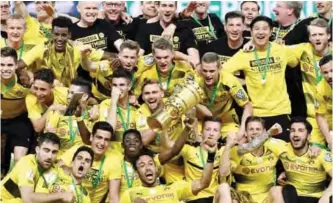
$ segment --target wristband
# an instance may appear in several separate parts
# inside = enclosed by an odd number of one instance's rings
[[[215,158],[215,152],[211,153],[208,153],[207,159],[207,163],[213,163]]]

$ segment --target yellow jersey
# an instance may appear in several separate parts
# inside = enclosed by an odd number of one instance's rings
[[[43,173],[43,175],[45,180],[49,183],[56,181],[57,172],[57,168],[53,167],[46,171],[42,172],[38,165],[37,161],[36,156],[31,154],[32,155],[27,155],[23,157],[17,162],[12,171],[8,174],[6,176],[1,182],[1,197],[2,201],[6,202],[6,200],[21,199],[21,196],[19,188],[22,187],[28,187],[35,188],[39,179]]]
[[[192,183],[190,182],[183,181],[179,181],[167,186],[165,185],[160,185],[153,187],[146,187],[142,186],[126,190],[122,196],[121,195],[120,203],[132,203],[138,198],[145,200],[148,203],[153,203],[157,202],[162,203],[178,203],[182,200],[187,200],[190,198],[189,197],[193,196],[192,189]]]
[[[234,109],[233,105],[234,101],[240,106],[242,107],[250,101],[247,94],[239,81],[236,77],[229,73],[221,71],[219,74],[219,80],[213,89],[209,88],[205,85],[204,77],[197,77],[197,82],[203,89],[205,93],[204,97],[201,104],[202,104],[209,108],[214,116],[218,117],[222,119],[222,123],[233,122],[239,124],[239,120],[237,116],[235,117],[230,116],[230,112]]]
[[[31,66],[33,63],[38,68],[44,67],[52,70],[54,74],[56,79],[58,80],[66,86],[70,86],[71,80],[75,78],[77,74],[77,68],[79,67],[81,60],[81,54],[79,45],[73,45],[69,42],[67,42],[66,51],[62,53],[55,52],[54,47],[47,44],[43,43],[37,45],[28,52],[22,57],[23,62],[28,66]],[[99,61],[103,57],[104,51],[98,50],[93,49],[91,53],[89,54],[88,58],[93,61]],[[73,78],[66,78],[68,70],[65,68],[71,68],[72,66],[73,70]]]
[[[29,89],[24,87],[18,83],[16,74],[12,80],[6,87],[5,85],[1,83],[1,119],[7,119],[14,118],[18,116],[27,111],[26,108],[25,98],[28,93],[29,93]]]
[[[134,94],[137,96],[141,95],[142,87],[146,78],[151,79],[158,80],[164,91],[165,97],[166,97],[170,96],[173,92],[175,87],[180,84],[184,83],[186,79],[194,79],[195,73],[190,65],[182,61],[173,61],[173,66],[170,70],[167,77],[163,77],[163,76],[159,74],[157,65],[156,64],[152,65],[149,69],[143,72],[142,73],[138,80],[138,81],[134,90]]]
[[[48,41],[51,37],[51,35],[52,25],[50,24],[40,23],[37,19],[33,17],[28,14],[26,18],[26,31],[23,38],[24,40],[25,41],[31,43],[35,43],[35,44]]]
[[[78,127],[77,120],[77,119],[79,119],[74,116],[65,116],[58,111],[52,111],[47,115],[45,131],[48,127],[56,129],[56,133],[60,139],[61,146],[57,155],[57,157],[61,157],[62,154],[69,149],[75,145],[79,145],[79,146],[83,145],[83,144]],[[83,121],[90,132],[92,131],[92,122],[87,119],[89,118],[85,118]]]
[[[48,107],[48,106],[45,105],[38,102],[37,98],[33,93],[29,93],[26,97],[25,99],[27,111],[28,111],[28,117],[33,120],[41,118],[43,114],[47,111]],[[53,98],[54,96],[53,104],[67,105],[67,100],[68,88],[62,87],[54,87],[52,91],[53,91]]]
[[[113,126],[115,134],[112,138],[111,146],[113,150],[114,149],[115,149],[122,153],[123,151],[121,144],[123,137],[123,133],[128,129],[136,129],[140,131],[139,125],[137,124],[139,121],[140,115],[136,107],[130,105],[128,109],[127,108],[125,109],[119,106],[119,113],[117,110],[117,122],[116,126]],[[109,113],[109,109],[111,105],[111,99],[105,99],[99,106],[99,121],[107,121],[108,113]],[[122,120],[123,117],[123,122]]]
[[[246,85],[249,97],[253,106],[253,115],[262,117],[266,117],[287,114],[291,114],[291,106],[286,86],[285,75],[286,65],[293,67],[298,66],[298,61],[295,55],[287,47],[271,42],[270,43],[270,54],[267,58],[267,51],[258,51],[258,63],[254,52],[245,52],[241,50],[238,52],[224,64],[222,70],[233,74],[238,71],[244,71]],[[261,79],[265,74],[265,80]],[[267,68],[265,68],[266,60],[267,62]]]
[[[39,178],[35,191],[35,192],[40,193],[50,193],[48,194],[63,192],[72,192],[75,196],[75,200],[77,200],[73,203],[91,203],[90,198],[87,190],[81,185],[77,185],[71,176],[71,175],[66,173],[62,168],[58,168],[55,179],[51,181],[48,181],[47,177],[44,175],[45,178]]]
[[[326,117],[330,130],[332,130],[332,88],[328,82],[324,79],[322,79],[317,86],[316,95],[316,113],[323,115]]]
[[[104,202],[107,198],[109,187],[109,182],[113,176],[112,171],[113,160],[114,160],[113,156],[119,156],[119,152],[112,150],[108,150],[104,155],[101,160],[96,161],[94,160],[90,171],[86,176],[83,181],[83,187],[86,188],[90,196],[91,202],[95,203],[96,202]],[[60,159],[64,162],[66,166],[71,166],[73,156],[76,151],[80,146],[74,146],[68,150],[62,155]]]
[[[235,189],[238,192],[244,191],[249,193],[254,201],[258,203],[262,203],[266,202],[267,195],[271,187],[275,185],[275,179],[276,177],[275,172],[275,167],[279,157],[266,147],[264,147],[264,151],[263,155],[259,157],[255,156],[251,153],[248,153],[241,156],[237,153],[237,147],[233,147],[231,151],[230,157],[231,165],[231,171],[236,183]],[[270,142],[276,142],[277,144],[281,141],[276,139],[271,138]]]
[[[319,155],[314,158],[310,158],[308,152],[301,156],[298,156],[294,153],[292,145],[288,142],[287,151],[281,154],[280,158],[283,164],[285,171],[287,179],[287,184],[291,184],[295,187],[299,196],[303,196],[310,197],[320,198],[325,190],[326,186],[327,175],[332,169],[332,161],[331,152],[322,149]]]
[[[195,147],[187,144],[186,143],[180,153],[184,160],[185,170],[185,179],[190,182],[201,179],[202,174],[205,166],[208,154],[207,151],[203,150],[200,146]],[[216,153],[214,161],[213,170],[211,181],[208,187],[200,192],[196,196],[190,195],[189,200],[194,200],[202,198],[213,197],[215,194],[219,184],[218,182],[219,174],[219,168],[221,156],[225,147],[221,147]]]

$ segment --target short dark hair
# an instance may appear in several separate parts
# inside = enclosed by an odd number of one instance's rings
[[[73,85],[79,86],[85,89],[86,89],[86,94],[87,92],[90,96],[91,92],[92,86],[90,82],[81,77],[76,77],[78,78],[74,78],[71,83]]]
[[[134,129],[128,129],[130,130],[126,130],[123,135],[123,143],[124,141],[127,136],[133,134],[131,135],[135,135],[135,137],[136,137],[141,141],[142,141],[142,137],[140,132],[138,130]]]
[[[298,116],[296,117],[291,118],[290,125],[290,126],[295,123],[303,123],[309,135],[310,134],[311,134],[313,128],[311,124],[310,125],[309,121],[306,120],[306,118]]]
[[[43,81],[49,84],[53,85],[55,78],[53,73],[52,70],[44,68],[37,70],[34,74],[34,81],[39,80]]]
[[[247,128],[249,123],[252,122],[260,122],[262,125],[264,129],[265,127],[265,120],[260,117],[256,116],[251,116],[247,117],[247,118],[245,122],[245,129]]]
[[[145,88],[145,86],[154,84],[158,85],[162,92],[163,90],[163,89],[160,84],[159,81],[153,79],[145,78],[143,82],[143,84],[141,89],[142,93],[144,88]]]
[[[169,50],[173,52],[174,51],[173,44],[168,40],[162,37],[157,39],[153,42],[152,47],[152,51],[154,54],[156,49],[165,50]]]
[[[38,141],[38,145],[39,147],[45,142],[50,142],[59,146],[60,149],[60,139],[55,133],[47,132],[45,133],[43,133],[39,135],[37,141]]]
[[[59,17],[53,19],[52,22],[52,29],[53,31],[54,27],[69,28],[68,29],[70,33],[70,29],[73,23],[72,22],[69,18],[63,16],[59,16]]]
[[[4,47],[2,48],[1,49],[1,57],[11,57],[13,58],[15,63],[17,63],[18,57],[16,50],[12,48],[8,47]]]
[[[114,133],[114,129],[113,128],[108,122],[103,121],[99,121],[95,123],[92,130],[92,136],[94,136],[97,131],[97,130],[101,130],[110,132],[111,136],[112,137]]]
[[[320,67],[330,62],[331,60],[332,62],[332,55],[330,54],[325,56],[319,61],[319,65]]]
[[[136,51],[138,54],[140,50],[140,46],[138,42],[131,40],[125,40],[120,46],[120,52],[121,52],[125,49],[136,50]]]
[[[210,116],[206,116],[203,118],[202,125],[203,126],[204,126],[206,122],[216,122],[221,124],[221,119],[217,117]]]
[[[273,23],[272,19],[266,16],[258,15],[260,16],[255,17],[252,21],[250,25],[251,31],[253,28],[254,24],[260,21],[262,21],[267,22],[271,30],[272,28],[273,30]]]
[[[240,12],[238,11],[231,11],[227,13],[226,12],[225,19],[225,23],[227,24],[229,19],[236,18],[241,18],[243,23],[244,23],[245,19],[244,15]]]
[[[115,78],[124,78],[129,80],[130,82],[132,78],[132,73],[129,71],[125,69],[122,68],[120,69],[115,70],[113,74],[112,75],[112,79]]]
[[[142,150],[142,151],[138,157],[137,155],[137,158],[133,160],[132,164],[135,171],[136,170],[137,172],[137,166],[136,166],[138,161],[140,158],[140,157],[144,156],[148,156],[153,160],[155,165],[156,165],[155,161],[154,160],[154,155],[152,151],[148,150]]]
[[[76,151],[73,156],[72,161],[74,161],[74,160],[79,153],[83,151],[88,152],[90,155],[92,160],[91,162],[91,166],[92,166],[94,158],[94,153],[92,149],[90,147],[86,146],[83,146],[79,147]]]
[[[248,2],[250,2],[256,4],[258,8],[258,13],[260,10],[260,6],[258,2],[256,1],[242,1],[242,3],[240,5],[240,9],[242,9],[243,5]]]

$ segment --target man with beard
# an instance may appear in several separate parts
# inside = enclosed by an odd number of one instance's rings
[[[54,87],[54,76],[51,70],[47,69],[41,69],[34,73],[34,81],[31,90],[28,94],[25,99],[26,107],[28,112],[28,116],[33,126],[35,131],[38,133],[43,131],[45,127],[46,123],[47,116],[51,111],[59,109],[59,105],[66,105],[67,101],[67,92],[68,94],[67,88],[63,87]]]
[[[36,18],[32,17],[28,12],[27,8],[24,3],[23,1],[16,1],[15,4],[15,13],[19,15],[25,19],[27,27],[27,29],[24,36],[24,41],[27,43],[31,43],[36,44],[41,42],[45,42],[51,39],[51,24],[54,18],[50,13],[49,11],[54,9],[53,7],[55,6],[55,2],[49,1],[36,1],[35,4]]]
[[[235,188],[238,194],[240,195],[248,193],[253,201],[253,202],[262,203],[266,201],[269,190],[275,183],[275,168],[279,157],[274,154],[265,146],[261,146],[250,153],[242,155],[238,154],[237,151],[238,147],[234,147],[238,142],[238,141],[235,135],[230,134],[227,139],[227,143],[224,149],[221,160],[220,175],[222,177],[233,176],[235,180]],[[265,127],[264,120],[255,116],[249,116],[246,121],[246,138],[248,143],[257,137],[262,135],[266,132]],[[274,130],[281,131],[281,127],[277,124],[272,127],[267,133],[272,135]],[[275,142],[277,144],[282,144],[283,141],[271,138],[271,143]],[[222,200],[225,197],[221,197]]]
[[[312,128],[310,123],[304,118],[296,117],[292,119],[290,129],[290,139],[291,143],[288,143],[286,152],[283,148],[279,156],[283,164],[285,171],[278,179],[281,186],[277,186],[272,188],[269,194],[268,203],[283,203],[285,196],[281,193],[285,193],[286,184],[294,186],[296,188],[298,202],[311,203],[317,203],[324,193],[332,194],[331,187],[325,190],[326,186],[327,175],[332,176],[332,160],[331,153],[325,150],[321,150],[320,154],[314,158],[310,158],[308,155],[310,145],[309,140]],[[328,198],[325,202],[328,202]]]
[[[56,134],[50,133],[46,133],[39,136],[38,145],[36,148],[36,155],[31,154],[24,157],[17,163],[13,169],[1,182],[1,200],[5,202],[31,202],[38,203],[51,202],[58,201],[69,202],[73,201],[74,197],[73,192],[58,192],[53,194],[49,194],[37,193],[34,191],[39,178],[43,178],[49,180],[56,180],[57,169],[53,165],[56,159],[57,152],[60,146],[60,141]]]
[[[0,9],[1,14],[0,12],[1,18],[1,24],[0,28],[1,32],[1,37],[6,39],[7,37],[7,32],[6,28],[7,28],[6,22],[11,13],[10,10],[10,1],[1,1],[0,3],[0,7],[1,11]]]
[[[83,181],[83,187],[87,189],[91,200],[91,202],[104,202],[107,198],[109,189],[110,191],[110,183],[112,175],[111,169],[113,164],[112,157],[117,155],[117,151],[111,150],[109,148],[109,144],[111,140],[114,131],[111,125],[106,122],[99,121],[94,124],[90,138],[89,143],[84,144],[90,144],[91,148],[94,153],[94,157],[91,169],[85,177]],[[58,163],[59,166],[65,166],[70,167],[72,160],[74,154],[80,146],[74,146],[65,152],[60,159]]]
[[[125,130],[132,129],[136,129],[140,130],[138,124],[139,113],[136,107],[130,104],[129,93],[132,87],[132,74],[128,71],[124,69],[118,69],[113,73],[112,78],[112,86],[111,99],[107,99],[103,101],[100,105],[100,109],[99,120],[109,122],[111,126],[115,126],[115,135],[112,140],[111,144],[112,148],[118,150],[121,154],[123,150],[121,146],[121,143],[123,139],[123,134]]]
[[[331,53],[328,41],[330,37],[330,32],[327,24],[325,20],[321,19],[314,19],[308,27],[309,39],[310,43],[305,43],[291,46],[290,48],[300,62],[301,71],[302,79],[303,92],[304,92],[307,110],[307,120],[310,122],[313,129],[310,138],[310,142],[318,145],[325,146],[325,136],[322,135],[316,121],[316,116],[315,109],[316,87],[318,83],[322,80],[322,76],[320,72],[320,68],[318,64],[321,58]]]
[[[36,46],[23,56],[20,62],[19,68],[22,69],[35,63],[37,68],[45,67],[52,70],[57,80],[64,86],[69,87],[71,81],[75,78],[77,74],[76,70],[80,64],[80,60],[81,56],[80,47],[69,42],[71,35],[70,28],[72,23],[69,18],[63,17],[59,17],[52,20],[52,40],[47,43],[42,43]],[[100,50],[94,50],[89,54],[89,58],[94,61],[100,60],[103,57],[104,51]]]
[[[242,1],[242,3],[240,5],[240,9],[245,18],[245,29],[243,33],[243,37],[246,38],[251,38],[251,32],[250,25],[253,19],[258,16],[260,11],[260,7],[257,1]]]
[[[90,72],[90,76],[94,79],[92,85],[92,92],[97,99],[102,100],[108,99],[111,93],[111,81],[113,72],[119,68],[113,66],[114,62],[112,62],[105,60],[98,62],[93,62],[88,59],[90,58],[84,57],[92,50],[86,49],[81,51],[81,64],[84,69]],[[120,49],[118,56],[120,64],[120,68],[126,69],[133,74],[132,83],[136,84],[137,80],[140,76],[144,70],[149,69],[154,63],[152,56],[139,56],[140,47],[138,43],[134,41],[130,40],[126,40],[121,44]]]
[[[238,79],[232,75],[228,73],[219,70],[221,69],[220,60],[217,54],[211,52],[207,52],[202,58],[202,62],[200,70],[201,75],[197,79],[199,86],[202,87],[205,93],[205,96],[201,102],[201,104],[207,107],[210,111],[212,115],[220,119],[222,124],[221,133],[223,138],[225,138],[228,132],[238,132],[239,136],[243,136],[245,132],[245,122],[246,118],[252,114],[252,106],[246,93]],[[235,103],[244,109],[244,112],[240,123],[234,107]]]
[[[185,181],[183,180],[175,182],[169,186],[163,185],[159,185],[157,181],[158,174],[157,169],[157,165],[158,165],[151,154],[147,153],[143,153],[139,155],[133,164],[134,169],[136,170],[139,176],[142,183],[142,186],[129,189],[121,196],[120,202],[124,203],[128,203],[132,202],[141,201],[149,203],[151,202],[155,202],[157,198],[161,201],[170,202],[178,202],[182,200],[187,200],[209,186],[212,178],[213,166],[216,151],[217,147],[216,140],[210,137],[206,137],[203,142],[203,145],[205,145],[205,150],[207,150],[207,156],[205,165],[203,171],[197,179],[189,181]],[[183,135],[190,130],[186,127],[182,134],[183,139],[182,143],[184,143],[187,137]],[[161,157],[163,153],[158,154],[159,160],[162,164]],[[179,150],[183,147],[179,143],[178,139],[175,145],[180,145]],[[177,154],[173,154],[174,157]]]
[[[94,153],[90,147],[84,146],[80,146],[75,152],[72,159],[71,165],[69,170],[59,168],[57,175],[56,180],[51,180],[55,182],[48,182],[40,177],[35,190],[36,192],[47,193],[52,194],[60,192],[72,192],[75,196],[74,195],[75,202],[80,203],[91,203],[90,198],[87,190],[83,187],[82,183],[86,175],[88,174],[93,162],[94,158]]]
[[[155,40],[152,46],[153,51],[153,55],[155,63],[152,67],[142,73],[135,88],[134,93],[137,97],[141,95],[142,86],[145,78],[158,80],[164,91],[164,96],[168,97],[173,93],[175,86],[180,83],[184,83],[186,79],[194,79],[195,74],[192,68],[188,63],[181,61],[174,60],[175,54],[174,49],[171,43],[167,40],[163,38],[158,38],[160,39]]]
[[[186,24],[193,32],[195,36],[196,41],[198,44],[198,49],[200,54],[202,54],[203,49],[207,46],[208,43],[221,38],[221,37],[225,35],[224,27],[220,19],[216,14],[208,13],[208,10],[210,2],[208,1],[196,1],[195,4],[195,9],[192,13],[190,19],[186,19],[180,22]]]
[[[140,45],[140,46],[143,51],[141,55],[145,54],[146,55],[152,53],[152,45],[155,40],[161,37],[162,34],[165,29],[172,24],[175,17],[177,6],[177,2],[173,1],[161,1],[158,5],[159,16],[159,20],[153,23],[149,23],[141,25],[137,37],[136,35],[136,40]],[[199,62],[199,56],[198,51],[196,45],[195,38],[192,31],[185,25],[182,25],[177,22],[174,23],[176,27],[173,36],[171,36],[170,40],[173,44],[174,50],[179,51],[189,56],[191,62],[196,66]]]
[[[286,140],[290,139],[285,133],[289,123],[289,118],[288,116],[291,112],[290,102],[286,88],[285,77],[285,72],[287,65],[294,67],[298,65],[298,61],[296,57],[289,49],[278,44],[269,41],[272,31],[273,23],[270,18],[263,16],[258,16],[251,22],[251,29],[255,50],[252,52],[245,52],[242,50],[237,53],[223,65],[223,71],[225,71],[233,74],[238,71],[244,71],[247,90],[253,106],[253,115],[262,117],[265,121],[265,128],[269,129],[273,124],[278,123],[283,127],[283,134],[275,137]]]
[[[90,97],[91,93],[91,84],[87,81],[82,78],[78,77],[72,81],[71,85],[68,89],[67,97],[66,100],[67,104],[61,109],[54,110],[49,113],[46,119],[45,129],[44,131],[56,133],[59,137],[61,142],[61,146],[58,154],[58,158],[69,149],[74,146],[78,145],[82,145],[82,138],[80,132],[78,128],[78,122],[84,122],[86,126],[88,126],[89,131],[91,131],[93,118],[91,114],[89,116],[89,111],[94,103],[97,110],[98,108],[98,103],[94,99]],[[74,111],[74,115],[66,115],[65,113],[68,108],[70,103],[72,99],[76,94],[82,94],[81,101],[77,102],[85,101],[90,102],[89,106],[83,107],[83,114],[77,117]]]
[[[325,138],[329,148],[332,149],[332,55],[330,54],[322,58],[319,63],[320,69],[321,74],[322,74],[324,79],[321,80],[317,86],[316,97],[316,120],[319,127],[321,131]]]
[[[1,137],[6,139],[6,144],[2,143],[2,149],[4,148],[4,152],[1,167],[5,174],[8,172],[10,164],[11,153],[14,152],[14,161],[15,163],[21,159],[28,151],[31,141],[33,133],[33,128],[31,123],[28,118],[25,100],[26,95],[29,93],[29,89],[25,88],[18,82],[18,78],[15,73],[17,66],[18,57],[16,51],[10,47],[1,48],[0,76],[1,84],[1,132]]]

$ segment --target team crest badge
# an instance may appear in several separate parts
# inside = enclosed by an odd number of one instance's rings
[[[150,66],[153,65],[154,61],[154,60],[153,56],[149,55],[144,57],[144,62],[146,66]]]

